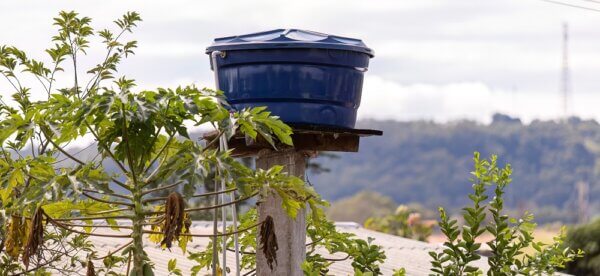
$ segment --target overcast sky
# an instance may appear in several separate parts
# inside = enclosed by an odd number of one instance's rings
[[[131,38],[139,41],[138,53],[122,65],[122,73],[137,80],[143,88],[194,83],[201,86],[213,86],[213,78],[205,51],[213,38],[280,28],[299,28],[345,36],[360,38],[375,51],[365,82],[362,105],[359,112],[360,118],[394,119],[401,120],[422,119],[444,121],[468,118],[486,123],[495,111],[521,117],[526,121],[534,119],[551,119],[563,116],[559,87],[561,60],[562,22],[568,22],[570,29],[570,64],[573,91],[568,113],[600,120],[600,13],[553,4],[537,0],[510,0],[488,1],[476,0],[348,1],[168,1],[156,2],[141,1],[5,1],[0,3],[0,44],[14,45],[43,58],[43,49],[49,45],[53,32],[52,19],[61,10],[74,10],[93,19],[93,26],[98,29],[112,26],[112,20],[127,11],[134,10],[140,12],[144,20]],[[567,3],[600,9],[600,3],[582,0],[556,0]],[[85,63],[98,63],[101,51],[90,51]],[[0,79],[1,95],[7,95],[8,85]]]

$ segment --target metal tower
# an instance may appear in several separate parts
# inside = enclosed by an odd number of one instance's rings
[[[567,22],[563,23],[563,45],[562,68],[560,89],[562,96],[562,102],[563,114],[566,119],[569,115],[569,110],[568,110],[571,91],[570,74],[569,64],[568,59],[568,44],[569,34],[568,25]]]
[[[578,223],[587,223],[589,220],[589,189],[590,189],[588,181],[579,181],[576,185],[577,196],[578,218]]]

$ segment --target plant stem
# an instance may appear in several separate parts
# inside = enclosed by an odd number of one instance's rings
[[[133,245],[133,270],[136,275],[143,275],[143,266],[145,262],[145,253],[143,250],[143,225],[145,217],[143,209],[142,196],[141,188],[137,185],[134,185],[133,198],[134,208],[133,229],[132,233]]]
[[[181,184],[185,182],[181,180],[179,181],[176,182],[176,183],[165,186],[161,186],[156,188],[150,189],[143,192],[142,195],[144,195],[159,191],[169,189]]]
[[[133,190],[133,201],[134,217],[132,222],[133,226],[132,236],[133,240],[133,270],[137,276],[142,276],[147,257],[143,249],[143,224],[145,220],[145,217],[142,198],[144,194],[142,191],[143,183],[138,183],[135,168],[136,168],[129,141],[128,132],[125,109],[125,105],[122,103],[123,119],[123,123],[122,127],[123,131],[122,137],[126,147],[127,160],[129,169],[130,170]]]

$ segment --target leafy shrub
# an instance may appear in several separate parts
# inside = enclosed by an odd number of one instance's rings
[[[564,268],[567,262],[582,256],[582,252],[563,247],[564,231],[554,239],[554,243],[548,245],[534,241],[533,232],[536,226],[533,220],[533,215],[527,213],[520,219],[510,218],[503,213],[504,203],[503,198],[505,189],[511,181],[510,177],[512,172],[510,165],[500,168],[497,163],[497,157],[493,155],[489,160],[480,160],[480,154],[476,152],[474,156],[474,169],[471,180],[473,192],[468,196],[474,205],[463,208],[463,217],[466,224],[461,227],[457,226],[457,221],[449,218],[444,208],[439,208],[441,230],[448,240],[444,243],[445,249],[441,252],[430,251],[432,259],[432,271],[436,275],[483,275],[483,270],[471,264],[482,257],[476,252],[481,248],[481,244],[476,239],[486,232],[492,235],[493,239],[485,244],[491,249],[492,254],[487,261],[490,267],[487,275],[527,275],[552,274],[559,268]],[[523,254],[523,250],[531,246],[537,251],[532,255]],[[489,202],[487,193],[489,187],[493,187],[493,197]],[[486,222],[487,212],[491,214],[490,222]]]
[[[586,253],[584,257],[579,259],[574,260],[567,265],[567,272],[576,275],[600,275],[600,218],[588,224],[579,226],[569,229],[565,242],[565,246],[575,249],[585,251]]]

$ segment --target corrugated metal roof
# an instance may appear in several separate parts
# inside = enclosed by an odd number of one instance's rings
[[[443,248],[439,245],[431,244],[382,233],[366,229],[355,223],[340,222],[336,223],[338,231],[352,233],[361,239],[374,238],[374,243],[382,246],[388,257],[380,267],[384,275],[391,275],[394,269],[404,267],[408,275],[429,275],[431,259],[427,252],[434,250],[438,251]],[[168,275],[167,262],[176,257],[178,266],[184,273],[197,264],[184,256],[179,248],[172,247],[171,251],[162,249],[157,245],[148,242],[145,249],[150,258],[155,264],[154,270],[156,275]],[[101,256],[123,245],[128,240],[122,239],[99,237],[90,237],[91,242],[95,245]],[[334,275],[353,275],[353,270],[351,266],[351,260],[339,261],[330,266],[330,273]],[[204,221],[197,221],[192,224],[191,232],[199,234],[212,234],[212,222]],[[188,245],[188,251],[200,251],[208,245],[209,238],[195,238]],[[484,269],[488,267],[486,258],[482,258],[473,264]],[[235,261],[233,253],[228,253],[227,266],[233,269]],[[211,271],[207,270],[200,275],[209,275]],[[333,257],[342,258],[346,256],[341,254]],[[96,230],[97,233],[111,230]],[[319,253],[328,256],[322,249]],[[124,266],[121,273],[125,273],[126,268]]]

